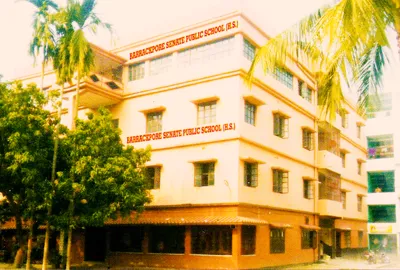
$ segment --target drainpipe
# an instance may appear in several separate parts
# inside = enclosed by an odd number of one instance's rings
[[[318,120],[317,118],[318,110],[317,93],[318,92],[314,91],[314,100],[316,104],[317,109],[314,121],[314,129],[315,133],[314,140],[315,141],[314,148],[314,179],[318,179],[315,181],[314,188],[314,206],[313,213],[314,221],[314,225],[318,226],[316,219],[317,202],[319,195],[319,190],[318,171],[317,164],[318,164],[317,160],[318,156]],[[318,245],[317,252],[317,261],[319,260],[320,252],[320,241],[318,233],[317,236],[317,247]],[[314,253],[314,262],[316,261],[315,258],[315,250]]]

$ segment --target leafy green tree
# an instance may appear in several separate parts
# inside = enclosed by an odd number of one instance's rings
[[[70,268],[71,237],[72,229],[82,228],[88,226],[103,226],[105,221],[109,219],[115,219],[118,215],[127,216],[134,210],[139,212],[143,210],[145,204],[151,202],[144,181],[144,175],[140,169],[150,158],[150,149],[134,150],[132,146],[125,147],[120,138],[121,131],[113,126],[111,114],[105,108],[100,108],[97,114],[88,114],[88,120],[77,120],[76,129],[71,131],[60,141],[63,152],[67,154],[68,169],[58,173],[57,195],[58,201],[54,211],[56,218],[55,222],[60,229],[68,229],[67,261],[66,268]]]
[[[53,130],[53,124],[49,112],[42,109],[47,101],[39,89],[34,84],[24,87],[19,83],[14,84],[0,84],[0,180],[0,192],[6,197],[6,203],[2,203],[1,207],[9,207],[16,224],[16,235],[18,246],[18,251],[14,263],[17,268],[21,265],[25,248],[22,223],[24,219],[30,222],[32,229],[39,219],[41,211],[45,206],[44,198],[49,191],[49,183],[53,142],[52,138]]]
[[[390,47],[390,42],[387,29],[395,29],[398,36],[398,45],[400,51],[400,0],[341,0],[321,8],[301,21],[293,27],[271,39],[258,51],[249,71],[247,81],[251,84],[257,64],[261,62],[264,72],[273,72],[275,68],[284,65],[289,61],[298,60],[306,65],[315,75],[318,91],[318,102],[325,107],[326,112],[331,120],[335,118],[336,111],[341,108],[343,99],[342,81],[346,82],[348,86],[357,87],[359,97],[358,102],[361,112],[365,111],[371,94],[375,94],[381,86],[383,67],[388,64],[386,49]]]

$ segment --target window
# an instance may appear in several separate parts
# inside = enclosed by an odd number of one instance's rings
[[[282,83],[286,86],[291,89],[293,89],[293,75],[289,72],[286,70],[282,68],[277,68],[279,67],[275,68],[273,75],[275,79],[276,79]]]
[[[391,93],[383,93],[379,95],[371,95],[369,102],[366,109],[367,109],[367,116],[368,118],[372,118],[376,117],[376,113],[379,112],[383,112],[385,113],[380,115],[385,116],[390,116],[390,112],[392,109],[392,98]]]
[[[288,193],[288,173],[289,172],[278,169],[273,169],[273,192],[282,193],[282,194],[287,193]]]
[[[358,231],[358,241],[359,247],[363,247],[363,241],[364,235],[363,231]]]
[[[194,182],[195,187],[209,186],[213,186],[214,184],[214,170],[215,164],[214,162],[210,162],[208,163],[196,163],[194,164],[195,170],[195,184]]]
[[[244,162],[244,185],[250,187],[257,187],[258,183],[258,165],[259,164],[255,163]]]
[[[342,209],[346,209],[346,193],[345,191],[341,191],[341,197]]]
[[[148,189],[159,189],[160,187],[160,175],[161,167],[159,166],[156,166],[152,167],[148,167],[147,166],[145,175],[146,177],[146,185]]]
[[[230,37],[202,45],[180,51],[177,56],[178,64],[179,68],[185,68],[191,66],[202,64],[206,64],[212,61],[216,60],[220,60],[224,58],[228,58],[231,55],[234,48],[234,37]]]
[[[394,153],[393,154],[394,149],[393,144],[393,135],[381,135],[379,136],[367,137],[368,145],[368,158],[370,159],[391,158],[392,158]]]
[[[302,233],[301,243],[302,249],[307,249],[316,248],[316,243],[317,235],[316,231],[302,229],[301,233]]]
[[[340,114],[341,118],[341,125],[343,128],[347,128],[348,126],[348,112],[344,110],[341,110]]]
[[[351,231],[344,231],[344,242],[345,248],[350,248],[351,246]]]
[[[362,201],[362,196],[358,195],[357,196],[357,209],[360,213],[362,210],[362,205],[363,199]]]
[[[369,205],[368,208],[368,222],[373,223],[395,223],[396,221],[396,205]]]
[[[332,172],[325,172],[323,173],[319,173],[318,179],[320,183],[319,186],[319,199],[324,199],[336,201],[340,202],[341,201],[340,180],[340,175]]]
[[[312,103],[312,90],[308,88],[306,84],[302,81],[299,80],[298,87],[299,95],[304,99],[311,103]]]
[[[114,252],[143,252],[142,245],[144,238],[144,226],[118,226],[118,228],[110,228],[110,250]]]
[[[147,115],[147,119],[146,132],[149,133],[158,132],[162,131],[162,112],[154,112],[152,113],[148,113]]]
[[[312,130],[305,128],[302,130],[303,140],[303,148],[304,148],[311,151],[312,150],[314,149],[314,132]]]
[[[359,138],[360,140],[361,136],[361,125],[357,125],[357,138]]]
[[[245,122],[250,124],[254,126],[255,126],[255,120],[256,110],[256,106],[246,101],[245,104]]]
[[[284,229],[280,229],[272,228],[270,230],[270,253],[285,253],[285,233]]]
[[[191,229],[192,245],[191,250],[192,254],[203,254],[226,255],[232,255],[232,228],[229,226],[192,226]]]
[[[149,253],[162,253],[179,254],[183,254],[184,251],[185,226],[149,226]]]
[[[378,192],[393,192],[395,191],[394,178],[394,171],[383,171],[381,172],[368,172],[368,191],[369,193]]]
[[[112,125],[116,128],[120,127],[119,126],[119,119],[112,119]]]
[[[197,115],[197,121],[198,125],[201,125],[213,123],[216,121],[216,101],[211,101],[213,102],[207,102],[199,104],[198,103],[197,110],[198,108]]]
[[[288,121],[289,121],[288,117],[283,115],[283,114],[278,113],[274,113],[273,115],[274,121],[274,135],[283,138],[288,138],[289,126]]]
[[[363,174],[362,173],[362,162],[361,161],[357,161],[357,170],[359,175]]]
[[[246,255],[255,254],[256,244],[256,226],[249,226],[243,225],[242,227],[241,242],[242,246],[241,249],[241,253],[242,255]]]
[[[129,81],[139,80],[144,78],[145,72],[145,64],[143,61],[142,63],[138,63],[130,65],[129,68]]]
[[[303,192],[304,198],[309,199],[313,199],[314,197],[314,188],[313,181],[309,180],[303,180]]]
[[[345,168],[346,164],[346,153],[344,151],[340,151],[340,156],[342,164],[342,167]]]
[[[244,40],[244,51],[243,51],[245,58],[246,58],[251,61],[253,61],[254,60],[256,48],[250,42],[245,39]]]
[[[150,63],[150,76],[158,75],[164,73],[168,72],[172,67],[172,54],[164,56],[151,60]]]

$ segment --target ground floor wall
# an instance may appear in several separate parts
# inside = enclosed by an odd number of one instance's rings
[[[275,209],[251,205],[239,205],[234,205],[151,208],[147,209],[139,218],[126,223],[122,219],[108,223],[103,232],[105,240],[102,246],[97,242],[101,237],[88,241],[80,232],[75,232],[74,250],[84,250],[84,254],[75,251],[74,264],[91,259],[86,256],[90,246],[100,248],[99,253],[105,251],[104,261],[112,266],[127,267],[157,267],[180,268],[245,269],[297,264],[314,262],[318,260],[318,216],[309,213]],[[168,234],[181,241],[175,241],[168,239]],[[130,248],[125,249],[121,247],[129,241]],[[180,213],[180,222],[175,216]],[[87,228],[85,235],[90,235]],[[116,242],[116,237],[121,238]]]

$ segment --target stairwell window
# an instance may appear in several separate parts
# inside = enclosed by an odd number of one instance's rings
[[[280,113],[274,113],[273,115],[274,123],[274,127],[273,132],[274,130],[274,135],[283,138],[288,138],[289,132],[289,118],[286,116]]]
[[[214,184],[214,178],[215,162],[207,162],[201,163],[203,162],[199,163],[195,163],[194,166],[195,173],[194,186],[196,187],[209,186],[213,186]]]
[[[344,151],[340,151],[340,156],[343,169],[344,168],[346,167],[346,153]]]
[[[345,110],[341,110],[340,112],[341,120],[341,125],[343,128],[347,128],[348,126],[348,117],[349,113]]]
[[[346,193],[345,191],[341,191],[341,199],[342,209],[346,209]]]
[[[147,113],[146,118],[147,118],[146,122],[146,132],[149,133],[158,132],[162,131],[162,112],[154,112],[150,113]]]
[[[143,62],[139,63],[133,64],[129,66],[129,81],[133,81],[143,79],[145,74],[145,64],[146,63]]]
[[[256,163],[244,162],[244,185],[248,187],[257,187],[258,183],[258,164]]]
[[[357,195],[357,209],[360,213],[362,211],[363,197],[361,195]]]
[[[289,186],[288,185],[288,171],[286,171],[279,169],[273,169],[273,192],[285,194],[288,193]]]

